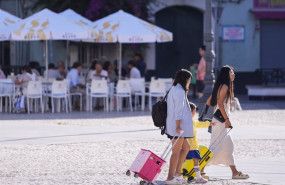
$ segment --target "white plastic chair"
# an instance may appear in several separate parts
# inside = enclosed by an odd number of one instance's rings
[[[149,93],[148,92],[149,100],[149,109],[151,112],[152,108],[152,97],[156,97],[158,102],[159,98],[163,98],[165,96],[166,90],[166,85],[165,81],[161,80],[153,80],[150,82]]]
[[[156,80],[161,80],[165,82],[166,90],[166,91],[170,89],[171,88],[173,83],[173,79],[171,78],[159,78]]]
[[[145,108],[145,95],[146,97],[145,88],[145,79],[143,78],[130,78],[130,82],[131,90],[132,93],[135,97],[135,102],[134,100],[135,106],[135,111],[137,107],[137,106],[139,103],[139,97],[141,97],[142,102],[141,109],[144,110]]]
[[[14,76],[9,75],[8,74],[7,79],[14,81],[13,82],[15,81],[17,76],[13,75]],[[4,78],[4,80],[5,80],[5,79]]]
[[[46,94],[46,96],[51,97],[52,105],[52,113],[54,113],[54,99],[59,99],[59,109],[60,111],[60,107],[61,103],[60,100],[63,99],[65,100],[65,105],[66,113],[68,113],[68,91],[67,86],[68,88],[67,81],[58,81],[54,80],[52,84],[52,88],[51,93]]]
[[[103,98],[105,99],[104,104],[104,108],[108,113],[109,107],[109,102],[108,104],[109,94],[109,89],[108,85],[107,80],[93,80],[91,81],[90,94],[89,92],[90,100],[90,112],[94,111],[93,110],[92,104],[93,100],[93,98]]]
[[[131,112],[133,111],[132,106],[132,99],[131,92],[130,81],[128,80],[119,80],[116,87],[116,92],[115,96],[116,96],[117,107],[117,111],[122,110],[122,99],[125,98],[129,98],[129,105]]]
[[[29,81],[28,83],[27,90],[26,99],[27,97],[27,101],[28,115],[30,112],[30,99],[40,99],[40,101],[42,113],[44,113],[43,98],[43,92],[42,85],[40,81]],[[36,109],[36,106],[35,107]]]
[[[41,77],[37,79],[43,83],[53,83],[54,80],[55,82],[56,78],[47,78]]]
[[[4,111],[3,110],[3,104],[2,100],[4,97],[5,101],[5,111],[7,112],[8,106],[9,104],[9,111],[12,112],[13,105],[12,102],[13,97],[14,99],[15,93],[15,86],[12,80],[10,79],[0,79],[0,112]]]
[[[83,108],[82,103],[82,93],[78,92],[70,92],[70,81],[66,79],[64,81],[68,82],[67,83],[67,88],[69,99],[69,103],[70,113],[72,110],[72,101],[74,96],[77,97],[77,96],[79,97],[80,105],[80,111],[82,111],[82,106]],[[79,88],[78,86],[77,88]]]

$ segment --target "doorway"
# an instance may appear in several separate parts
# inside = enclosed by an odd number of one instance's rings
[[[203,12],[197,9],[191,7],[185,6],[173,6],[164,9],[156,13],[156,25],[157,25],[173,33],[173,41],[168,43],[156,43],[156,69],[157,77],[168,78],[173,76],[175,72],[179,69],[184,68],[189,70],[190,65],[194,63],[199,63],[200,57],[198,52],[199,48],[203,43]]]

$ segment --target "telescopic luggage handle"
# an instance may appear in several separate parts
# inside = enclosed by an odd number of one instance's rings
[[[170,152],[173,148],[177,142],[180,137],[181,137],[184,132],[185,131],[181,130],[179,135],[178,136],[177,140],[175,142],[169,150],[169,148],[172,142],[175,138],[176,137],[177,137],[176,133],[175,136],[174,135],[170,142],[161,156],[162,159],[165,160],[169,154]]]
[[[220,137],[222,134],[224,129],[228,129],[226,128],[224,128],[219,135],[215,140],[209,147],[210,150],[213,151],[218,147],[216,146],[220,146],[219,145],[224,139],[233,128],[232,126],[229,126],[229,130],[227,132],[223,137],[215,146],[214,148],[213,146]]]

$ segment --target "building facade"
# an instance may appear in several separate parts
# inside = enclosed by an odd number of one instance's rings
[[[282,78],[285,66],[285,58],[283,54],[284,50],[282,45],[285,41],[285,36],[283,33],[285,29],[285,0],[212,0],[213,12],[213,30],[215,34],[214,48],[216,56],[213,66],[216,74],[221,66],[226,65],[230,65],[235,68],[236,78],[235,83],[236,85],[235,92],[240,93],[246,93],[245,85],[250,84],[261,84],[263,79],[262,71],[268,71],[273,74],[268,78]],[[172,77],[177,70],[181,68],[189,69],[189,66],[200,61],[198,50],[203,43],[203,39],[205,26],[205,0],[157,0],[151,7],[151,21],[157,25],[172,32],[173,34],[173,41],[168,43],[159,43],[149,44],[144,53],[145,59],[150,76],[163,77]],[[1,65],[23,65],[32,60],[38,61],[44,67],[43,42],[1,42],[1,50],[5,52],[5,57],[1,56]],[[70,49],[70,59],[69,68],[75,60],[83,62],[85,67],[88,67],[93,58],[99,58],[103,55],[112,62],[117,58],[117,44],[86,44],[78,42],[72,42]],[[0,4],[0,8],[5,10],[21,18],[25,17],[33,13],[29,10],[29,3],[24,5],[20,4],[18,0],[2,0]],[[51,62],[66,61],[66,41],[51,41],[49,44]],[[127,63],[128,60],[132,58],[133,53],[126,50],[123,54],[123,63]]]
[[[273,0],[254,0],[250,1],[246,0],[222,0],[213,2],[216,10],[215,16],[216,27],[215,32],[216,40],[215,45],[217,56],[215,63],[216,70],[217,69],[224,65],[230,65],[234,67],[236,75],[235,86],[236,84],[235,92],[240,93],[246,93],[245,85],[254,84],[264,84],[265,78],[270,78],[271,82],[276,85],[276,81],[284,79],[285,58],[283,54],[284,50],[282,44],[285,40],[285,36],[283,33],[285,29],[285,1]]]

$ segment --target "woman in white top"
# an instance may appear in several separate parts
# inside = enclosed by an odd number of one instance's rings
[[[230,133],[227,133],[227,128],[231,127],[230,114],[230,107],[231,101],[234,97],[233,88],[233,82],[235,78],[234,69],[230,66],[226,65],[221,68],[213,89],[212,94],[207,101],[207,106],[211,105],[215,107],[214,110],[215,112],[218,108],[226,121],[223,123],[218,121],[217,119],[213,118],[212,122],[216,122],[217,123],[215,127],[212,127],[211,138],[211,144],[214,144],[213,147],[216,147],[213,152],[213,158],[209,161],[208,165],[212,165],[229,166],[232,172],[232,179],[245,179],[249,178],[249,176],[240,172],[236,169],[233,151],[234,151],[234,147],[232,139]],[[220,143],[216,146],[215,143]],[[223,136],[227,136],[224,138],[223,140]],[[219,138],[218,136],[221,134]]]
[[[173,86],[170,90],[167,97],[167,111],[166,128],[165,132],[170,139],[176,136],[173,140],[172,144],[174,144],[177,139],[177,134],[178,136],[183,129],[183,133],[172,150],[172,154],[170,158],[169,169],[167,180],[166,179],[165,184],[178,184],[182,182],[183,178],[181,174],[181,169],[182,165],[186,158],[186,156],[190,148],[187,138],[193,137],[193,124],[191,111],[188,103],[187,94],[190,85],[190,81],[192,77],[190,71],[184,69],[180,69],[182,70],[177,71],[174,79]]]

